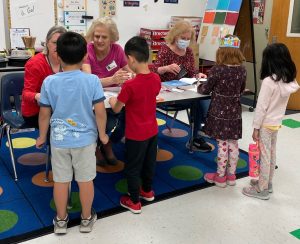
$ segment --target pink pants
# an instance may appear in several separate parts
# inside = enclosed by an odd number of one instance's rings
[[[227,174],[235,174],[237,164],[239,157],[238,140],[221,140],[217,139],[218,147],[217,165],[218,164],[217,172],[221,177]]]

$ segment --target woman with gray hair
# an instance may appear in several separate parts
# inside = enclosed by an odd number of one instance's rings
[[[48,76],[55,73],[61,71],[60,64],[56,51],[56,42],[60,35],[66,32],[65,28],[61,26],[53,26],[48,32],[46,38],[45,44],[45,48],[42,53],[39,53],[32,57],[25,65],[24,87],[22,94],[22,101],[21,108],[23,117],[28,127],[38,128],[38,123],[39,107],[38,103],[40,98],[40,90],[44,79]]]
[[[87,51],[88,55],[86,60],[82,66],[83,71],[97,75],[100,79],[102,86],[105,87],[117,86],[122,84],[131,77],[131,71],[127,64],[127,60],[123,49],[120,45],[116,43],[119,39],[119,33],[115,22],[109,17],[105,17],[94,20],[87,33],[86,38],[89,43],[87,47]],[[117,160],[112,149],[112,143],[117,143],[124,137],[125,131],[125,114],[123,110],[119,114],[115,114],[111,109],[107,109],[107,126],[106,130],[108,134],[114,129],[110,136],[109,142],[105,145],[98,144],[96,152],[97,161],[97,165],[101,166],[112,165],[117,165]]]
[[[87,32],[86,38],[89,43],[87,48],[88,56],[85,62],[82,67],[83,71],[97,75],[100,79],[103,87],[115,86],[121,84],[131,76],[127,73],[132,71],[128,67],[125,54],[123,49],[120,45],[116,43],[119,39],[119,33],[116,25],[114,21],[109,17],[104,17],[95,20]]]

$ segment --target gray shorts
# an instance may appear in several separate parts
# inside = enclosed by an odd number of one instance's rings
[[[95,153],[96,143],[91,144],[85,147],[75,148],[68,149],[51,147],[51,155],[52,153],[51,161],[52,165],[53,177],[54,182],[61,182],[59,183],[71,182],[73,178],[73,174],[74,172],[76,182],[87,182],[93,180],[96,176],[96,160]]]

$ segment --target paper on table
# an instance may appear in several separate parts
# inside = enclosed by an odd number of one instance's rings
[[[198,79],[196,78],[182,78],[179,80],[188,84],[193,84],[197,83]]]
[[[108,99],[111,97],[115,97],[119,94],[118,93],[109,91],[104,91],[104,94],[107,100]]]

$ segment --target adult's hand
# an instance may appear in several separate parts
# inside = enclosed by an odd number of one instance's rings
[[[198,76],[198,78],[207,78],[207,75],[202,73],[199,73]]]
[[[129,76],[128,72],[121,69],[117,71],[112,77],[113,84],[118,84],[118,85],[122,84],[127,80],[131,78],[131,75]]]
[[[172,64],[171,64],[167,66],[165,66],[165,71],[164,73],[168,72],[176,75],[180,72],[181,69],[179,65],[174,63]]]

